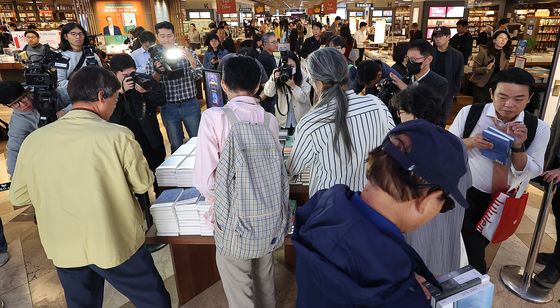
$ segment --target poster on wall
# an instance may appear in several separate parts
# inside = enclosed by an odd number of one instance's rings
[[[111,35],[126,35],[128,31],[138,26],[146,26],[145,13],[142,1],[131,0],[125,3],[109,1],[95,1],[95,10],[96,22],[98,26],[98,32],[108,36]]]
[[[220,14],[226,14],[235,13],[237,12],[236,1],[234,0],[216,0],[217,8],[217,13]]]
[[[255,14],[261,14],[259,15],[265,14],[265,5],[263,4],[256,3],[255,2],[254,7]]]
[[[326,14],[335,14],[337,10],[337,0],[325,0],[323,3],[323,13]]]

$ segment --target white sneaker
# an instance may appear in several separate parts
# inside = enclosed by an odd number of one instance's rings
[[[7,263],[9,259],[9,254],[6,252],[2,253],[0,253],[0,267],[1,267]],[[4,307],[2,306],[4,305],[0,305],[0,308]]]

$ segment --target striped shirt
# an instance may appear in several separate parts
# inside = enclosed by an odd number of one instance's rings
[[[333,136],[335,132],[335,125],[332,121],[335,112],[334,104],[324,105],[313,109],[301,119],[296,128],[295,138],[291,154],[287,162],[287,167],[290,174],[295,175],[310,167],[311,173],[309,195],[313,196],[317,191],[329,188],[336,184],[344,184],[354,191],[361,191],[366,183],[365,168],[364,163],[369,152],[381,144],[386,135],[394,126],[394,122],[388,108],[376,97],[371,95],[363,96],[357,96],[353,90],[348,90],[346,94],[349,101],[347,123],[352,144],[352,156],[348,157],[343,145],[342,137],[340,135],[340,157],[334,150]]]

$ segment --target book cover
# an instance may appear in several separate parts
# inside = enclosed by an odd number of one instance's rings
[[[492,306],[495,286],[490,282],[488,274],[482,278],[482,283],[449,297],[437,302],[436,308],[491,308]]]
[[[176,201],[183,191],[183,189],[181,188],[176,188],[172,189],[168,189],[163,191],[156,200],[152,206],[152,207],[156,207],[166,205],[166,204],[171,205]]]
[[[513,143],[513,138],[497,130],[485,129],[482,134],[484,138],[493,143],[493,149],[485,149],[480,151],[482,155],[490,159],[503,165],[507,165],[510,160],[511,147]]]
[[[469,265],[438,277],[437,279],[443,289],[440,289],[428,282],[424,283],[425,287],[429,290],[432,296],[431,299],[431,303],[432,307],[435,307],[437,302],[441,300],[463,291],[481,283],[483,276],[471,266]]]
[[[201,195],[199,191],[195,188],[187,188],[189,189],[184,189],[181,195],[176,199],[175,203],[178,204],[196,204]]]

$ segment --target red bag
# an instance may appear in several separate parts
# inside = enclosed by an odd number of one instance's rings
[[[483,216],[477,224],[476,229],[484,235],[489,240],[493,243],[499,243],[509,238],[516,230],[520,223],[524,213],[528,199],[528,194],[524,192],[529,182],[524,180],[518,188],[499,193],[493,200]],[[512,185],[513,188],[518,187]]]

